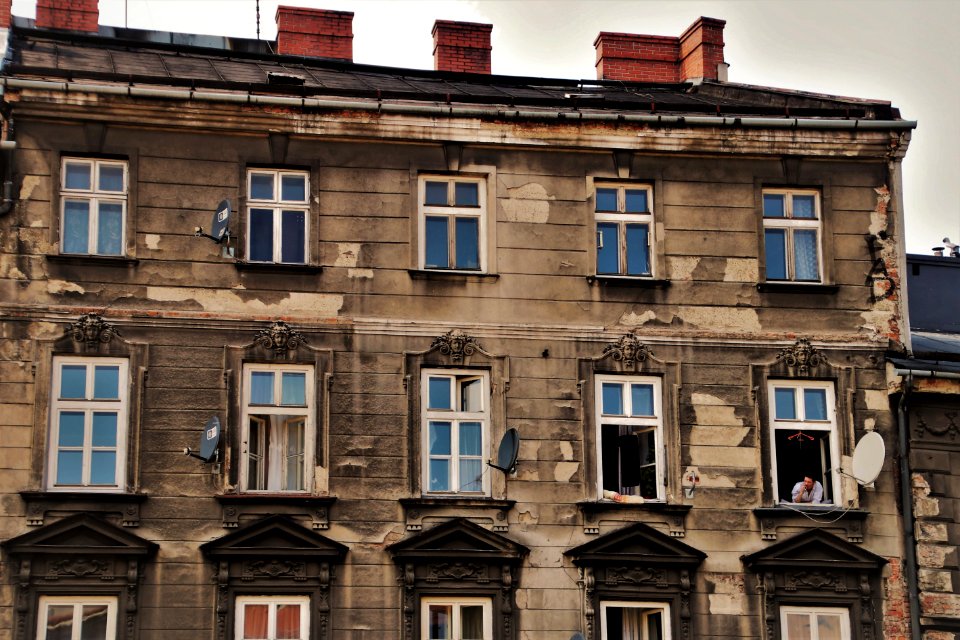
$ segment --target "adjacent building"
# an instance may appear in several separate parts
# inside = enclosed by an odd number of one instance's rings
[[[898,470],[891,454],[876,479],[853,478],[851,457],[860,438],[875,431],[895,455],[899,439],[885,356],[908,347],[902,318],[903,226],[900,167],[914,125],[888,103],[729,83],[721,20],[700,18],[678,38],[602,32],[597,39],[597,80],[559,80],[491,75],[490,25],[436,21],[434,71],[353,64],[351,13],[280,7],[276,43],[97,26],[97,0],[39,1],[36,20],[11,18],[6,0],[7,48],[2,75],[4,201],[0,205],[0,639],[162,639],[567,639],[889,639],[910,637],[910,580]],[[210,461],[182,455],[208,437],[219,441]]]

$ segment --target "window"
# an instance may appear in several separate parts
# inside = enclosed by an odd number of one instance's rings
[[[792,607],[784,606],[780,608],[781,618],[781,640],[851,640],[849,611],[844,608]]]
[[[128,360],[112,358],[85,358],[61,356],[54,358],[54,363],[48,474],[48,488],[59,490],[115,490],[126,486],[124,477],[127,423],[128,389]]]
[[[293,264],[303,264],[307,262],[309,230],[308,218],[309,202],[309,181],[307,172],[253,169],[248,171],[248,184],[247,257],[249,262],[267,262]]]
[[[236,640],[307,640],[309,636],[309,598],[305,596],[244,596],[236,598],[236,615],[235,636]]]
[[[421,640],[492,640],[492,604],[490,598],[460,598],[454,599],[432,598],[422,598],[421,603]]]
[[[62,160],[61,183],[61,252],[65,254],[78,254],[108,256],[123,256],[124,250],[125,226],[128,182],[127,175],[127,163],[122,161],[68,158]]]
[[[822,265],[820,245],[821,219],[819,193],[814,191],[776,190],[763,190],[763,215],[766,279],[772,281],[821,282]]]
[[[662,462],[662,418],[660,384],[659,378],[627,376],[598,376],[596,382],[597,421],[600,480],[598,489],[601,497],[622,496],[638,496],[645,500],[662,500],[663,473]]]
[[[840,485],[835,468],[835,461],[839,461],[835,403],[833,383],[824,381],[809,381],[801,382],[777,380],[768,383],[771,428],[774,453],[773,487],[774,493],[780,501],[793,502],[792,490],[807,477],[822,486],[822,503],[833,503],[836,499],[835,493]]]
[[[314,424],[314,369],[307,365],[280,365],[250,364],[244,366],[242,423],[245,429],[243,436],[244,462],[241,467],[241,483],[246,491],[302,492],[311,490],[315,429]]]
[[[488,483],[485,471],[485,453],[489,447],[489,379],[487,373],[467,370],[428,370],[423,372],[423,432],[425,439],[423,448],[425,493],[488,493]]]
[[[620,601],[601,602],[602,625],[601,640],[666,640],[671,638],[670,627],[669,605],[665,603],[652,603]]]
[[[465,178],[422,177],[419,184],[420,192],[419,198],[421,213],[420,222],[421,268],[482,271],[485,267],[485,253],[483,239],[485,235],[485,180]]]
[[[113,597],[63,597],[41,596],[40,601],[37,639],[42,640],[114,640],[116,636],[117,599]]]
[[[652,190],[647,186],[610,186],[597,186],[595,202],[597,253],[597,274],[620,276],[652,276],[651,248],[653,231]]]

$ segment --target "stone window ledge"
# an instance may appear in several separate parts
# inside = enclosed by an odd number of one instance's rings
[[[274,493],[250,493],[248,494],[221,494],[213,496],[222,507],[222,527],[227,528],[238,528],[242,516],[261,516],[269,514],[294,515],[308,515],[312,520],[312,529],[329,529],[329,509],[337,500],[337,496],[321,496],[306,494]]]
[[[586,277],[588,283],[595,286],[609,287],[641,288],[645,289],[650,288],[665,288],[670,286],[671,281],[667,279],[658,279],[638,276],[634,277],[620,276],[591,275]]]
[[[584,518],[584,531],[588,534],[599,534],[598,514],[608,514],[618,512],[622,515],[640,512],[651,514],[659,514],[664,518],[663,522],[668,526],[671,537],[685,537],[685,521],[687,513],[691,510],[692,505],[672,504],[656,501],[649,501],[642,503],[620,503],[605,500],[601,501],[580,501],[576,503]]]
[[[411,278],[415,280],[426,280],[456,282],[467,282],[490,283],[496,282],[499,278],[499,274],[489,273],[442,270],[409,269],[408,272]]]
[[[47,261],[62,264],[82,266],[131,267],[138,265],[139,259],[126,256],[108,256],[81,254],[47,254],[45,257]]]
[[[424,518],[435,517],[454,517],[468,511],[470,516],[489,518],[493,523],[493,531],[503,532],[508,530],[507,513],[516,505],[516,500],[510,500],[476,497],[475,498],[458,496],[443,497],[433,496],[411,498],[398,499],[405,511],[406,531],[422,531]]]
[[[777,540],[777,528],[784,525],[788,520],[790,525],[795,525],[799,522],[806,523],[812,526],[827,524],[846,529],[847,541],[854,543],[863,543],[863,524],[870,512],[859,509],[847,509],[834,505],[810,506],[786,506],[760,507],[753,509],[753,513],[760,524],[760,531],[762,540]]]
[[[310,264],[290,264],[249,262],[238,260],[234,263],[238,271],[243,271],[265,273],[313,275],[321,273],[323,269],[321,266]]]
[[[42,526],[48,512],[80,513],[90,512],[120,515],[121,523],[124,527],[137,527],[140,523],[140,506],[149,496],[144,493],[101,492],[27,490],[19,492],[26,505],[27,521],[28,526]]]
[[[839,290],[839,286],[835,285],[819,283],[812,283],[806,284],[794,282],[763,282],[757,284],[757,290],[763,293],[789,293],[812,294],[834,294]]]

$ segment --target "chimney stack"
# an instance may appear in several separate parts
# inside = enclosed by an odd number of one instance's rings
[[[10,27],[12,22],[12,13],[11,15],[12,0],[0,0],[0,29],[6,29]]]
[[[277,10],[276,19],[278,28],[277,43],[278,54],[328,58],[352,61],[353,50],[352,45],[353,35],[352,28],[353,12],[293,7],[280,5]]]
[[[601,32],[594,43],[596,50],[596,65],[598,79],[637,82],[679,83],[695,79],[726,80],[726,65],[723,58],[723,29],[726,21],[702,17],[695,22],[679,37],[657,36],[621,33]]]
[[[98,22],[99,16],[98,0],[37,0],[35,25],[39,28],[46,29],[53,29],[97,33],[99,28]]]
[[[462,72],[485,74],[491,74],[491,38],[492,24],[436,20],[432,32],[434,43],[434,68],[439,71]]]

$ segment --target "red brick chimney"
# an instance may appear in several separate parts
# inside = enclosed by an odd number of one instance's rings
[[[725,65],[723,57],[723,29],[726,21],[701,17],[679,37],[658,36],[604,32],[600,33],[594,43],[597,57],[596,64],[598,79],[640,82],[676,83],[699,78],[725,81]],[[724,66],[721,78],[720,66]]]
[[[277,10],[276,19],[278,28],[277,43],[277,52],[284,55],[330,58],[352,61],[352,45],[353,35],[352,28],[353,12],[293,7],[280,5]]]
[[[12,0],[0,0],[0,28],[9,28],[12,21],[11,8],[12,4]]]
[[[434,43],[434,69],[440,71],[463,72],[486,74],[491,74],[491,46],[490,41],[492,28],[490,24],[436,20],[432,32]]]
[[[94,33],[98,32],[98,21],[99,15],[98,0],[37,0],[35,25],[39,28],[77,31]]]

